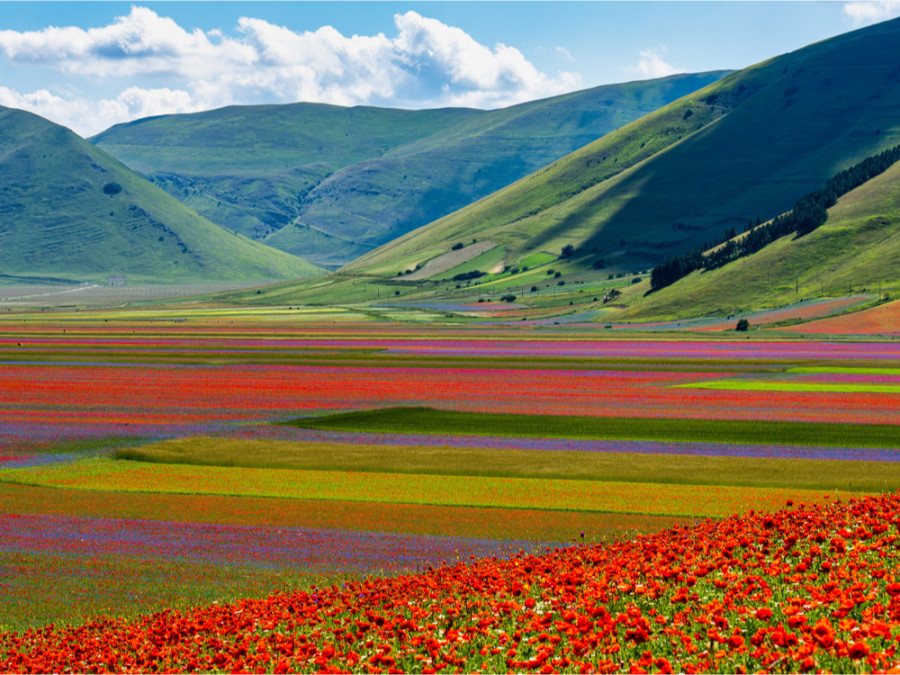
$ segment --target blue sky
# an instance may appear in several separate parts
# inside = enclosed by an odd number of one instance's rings
[[[508,2],[495,2],[0,2],[0,105],[28,109],[89,136],[115,124],[150,115],[203,110],[225,105],[314,101],[346,105],[362,104],[414,108],[457,106],[493,108],[588,87],[683,72],[741,68],[819,40],[900,15],[900,2],[858,0],[851,2],[695,2],[688,0],[648,2]]]

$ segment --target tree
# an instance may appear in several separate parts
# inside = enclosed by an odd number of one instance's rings
[[[745,332],[749,330],[750,325],[748,319],[743,318],[738,321],[735,329],[736,331]]]
[[[560,258],[564,259],[571,258],[574,254],[574,246],[571,244],[567,244],[562,248]]]

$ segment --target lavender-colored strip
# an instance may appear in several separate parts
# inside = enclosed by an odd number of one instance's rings
[[[179,559],[197,562],[291,566],[353,572],[410,570],[454,562],[461,559],[503,556],[534,548],[536,542],[463,537],[418,535],[399,533],[287,527],[263,527],[242,525],[40,515],[2,514],[0,518],[0,551],[21,551],[66,553],[77,555],[134,555],[144,558]]]
[[[679,455],[835,460],[870,461],[886,462],[900,461],[900,452],[894,449],[880,448],[859,448],[773,444],[709,443],[688,442],[533,438],[423,434],[398,434],[326,431],[281,427],[252,427],[252,437],[301,441],[404,446],[414,445],[536,450]]]

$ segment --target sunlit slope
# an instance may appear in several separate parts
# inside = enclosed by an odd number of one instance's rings
[[[343,264],[392,239],[475,201],[617,128],[721,77],[724,71],[607,86],[492,111],[457,109],[413,111],[365,107],[347,108],[314,104],[237,107],[189,115],[164,116],[117,126],[95,137],[93,141],[209,219],[282,249],[329,265]]]
[[[456,241],[489,240],[506,249],[509,264],[536,250],[557,252],[568,242],[576,246],[576,256],[586,268],[602,258],[609,270],[643,270],[719,236],[732,226],[741,230],[749,218],[768,219],[790,208],[796,199],[816,188],[837,171],[900,141],[900,126],[895,115],[900,103],[900,19],[849,33],[770,60],[731,75],[621,129],[473,205],[426,226],[352,263],[351,269],[385,269],[414,251],[446,252]]]
[[[134,279],[162,281],[175,280],[252,280],[298,278],[315,274],[319,269],[305,261],[239,236],[197,215],[185,206],[73,132],[30,113],[0,107],[0,274],[30,277],[54,277],[79,280],[97,280],[109,275],[126,275]]]
[[[851,295],[856,292],[897,292],[900,288],[900,164],[895,164],[889,170],[842,197],[830,211],[826,223],[803,238],[791,235],[782,238],[754,254],[711,271],[693,273],[668,287],[644,297],[636,298],[633,304],[621,314],[622,318],[669,318],[712,315],[729,315],[749,310],[781,306],[812,297]]]

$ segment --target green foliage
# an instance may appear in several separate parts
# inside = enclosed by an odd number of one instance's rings
[[[748,319],[743,318],[738,321],[736,325],[735,330],[741,332],[748,332],[750,325]]]
[[[900,218],[900,194],[895,190],[900,174],[900,162],[885,172],[845,195],[829,211],[829,218],[825,224],[803,237],[785,236],[747,257],[713,270],[692,273],[675,284],[634,301],[619,317],[629,319],[657,319],[734,314],[789,305],[802,298],[817,297],[838,297],[879,290],[890,291],[898,289],[898,280],[890,271],[900,266],[900,230],[894,225]]]
[[[485,273],[481,271],[477,270],[472,270],[470,271],[457,274],[452,277],[452,281],[466,281],[476,279],[481,277],[485,275]]]
[[[709,245],[697,248],[678,258],[671,258],[651,271],[651,289],[655,291],[670,284],[698,269],[714,269],[734,260],[753,254],[779,238],[795,232],[799,235],[807,235],[827,221],[827,209],[834,205],[840,197],[886,171],[900,159],[900,144],[875,156],[869,157],[832,177],[823,187],[799,199],[791,211],[776,218],[770,223],[749,230],[739,241],[735,241],[736,234],[733,229],[726,233],[723,241],[725,245],[708,252]]]

